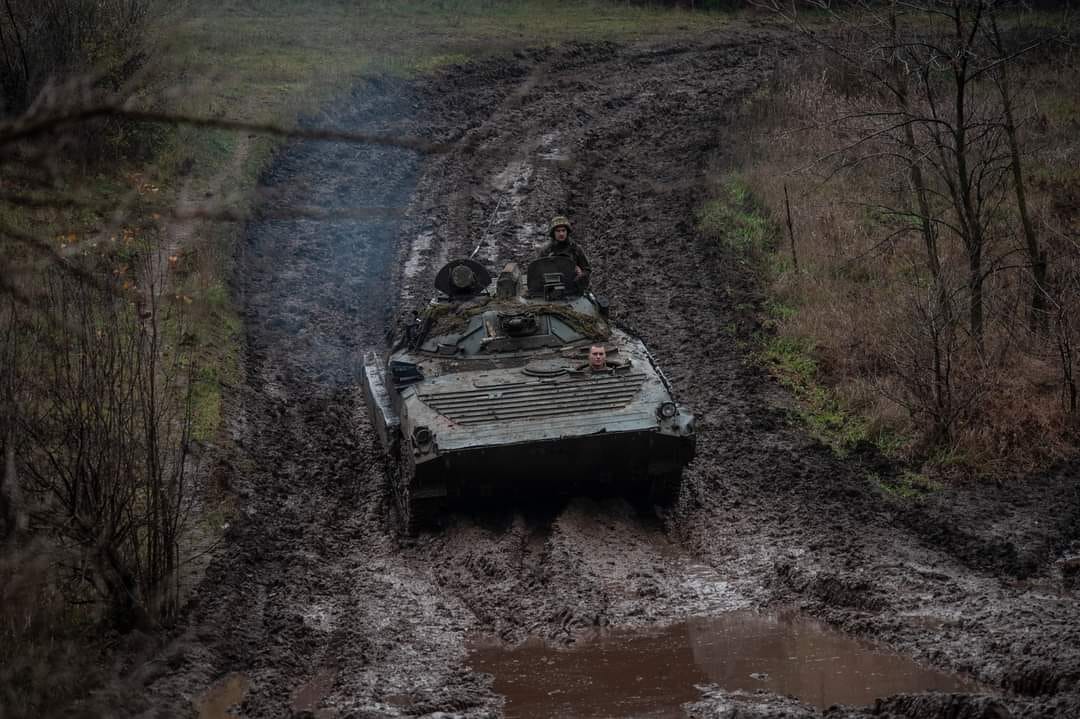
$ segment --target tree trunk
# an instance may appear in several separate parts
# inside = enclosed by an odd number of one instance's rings
[[[797,276],[799,272],[799,266],[796,248],[796,242],[794,234],[793,225],[788,189],[786,183],[783,186],[785,198],[786,216],[790,242],[790,249],[794,272]]]
[[[1073,351],[1071,329],[1067,310],[1063,307],[1058,311],[1057,326],[1057,335],[1058,347],[1061,361],[1062,383],[1066,412],[1069,417],[1076,418],[1078,410],[1078,389],[1073,370]]]
[[[909,180],[915,198],[928,269],[934,283],[935,307],[930,316],[933,347],[934,398],[936,434],[948,436],[949,430],[947,418],[951,416],[951,394],[942,358],[941,343],[942,332],[951,321],[951,310],[941,275],[941,267],[935,230],[932,220],[926,184],[923,176],[912,122],[904,122],[903,133],[908,152],[907,156]],[[901,43],[897,19],[896,0],[890,6],[889,20],[894,48],[891,66],[898,104],[905,119],[913,118],[907,79],[904,74],[898,53]]]
[[[14,427],[9,418],[9,424],[4,439],[4,469],[0,491],[0,504],[4,511],[4,536],[0,538],[13,541],[17,540],[20,534],[27,529],[25,515],[21,505],[20,491],[16,469],[15,436]]]
[[[12,10],[10,0],[5,0],[5,5],[9,19],[12,25],[13,34],[21,62],[22,76],[21,96],[19,99],[21,103],[20,109],[29,103],[30,82],[29,73],[30,67],[27,59],[25,45],[18,26],[18,23]]]
[[[978,348],[982,349],[983,327],[984,323],[983,310],[982,244],[981,240],[968,247],[969,273],[968,283],[969,291],[969,305],[970,329]]]
[[[1032,332],[1045,333],[1048,329],[1046,290],[1047,266],[1045,253],[1040,250],[1035,230],[1028,210],[1022,170],[1017,128],[1015,121],[1008,74],[1008,63],[1002,61],[997,76],[997,85],[1000,93],[1005,119],[1005,127],[1009,146],[1013,184],[1033,280],[1032,296],[1030,308],[1029,325]],[[996,14],[991,6],[989,19],[995,46],[999,56],[1004,57],[1005,51],[996,20]]]
[[[967,138],[968,122],[966,103],[967,70],[965,66],[956,71],[956,113],[953,150],[955,154],[958,192],[960,203],[959,211],[963,218],[961,224],[964,231],[964,243],[969,263],[968,272],[970,332],[978,348],[982,349],[983,331],[983,298],[982,294],[983,276],[982,256],[984,239],[983,226],[977,206],[978,199],[969,174]]]

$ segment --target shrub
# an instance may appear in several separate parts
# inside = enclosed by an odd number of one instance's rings
[[[87,91],[105,94],[118,93],[130,83],[147,60],[148,53],[145,38],[152,0],[6,0],[0,22],[0,117],[18,116],[25,112],[40,113],[56,106],[82,101]],[[122,120],[111,118],[80,124],[75,136],[76,147],[87,159],[121,155],[139,147],[142,129]]]

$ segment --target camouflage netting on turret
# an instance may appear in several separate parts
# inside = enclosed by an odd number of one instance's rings
[[[462,333],[472,318],[490,310],[502,314],[522,314],[551,315],[557,317],[580,334],[591,339],[602,340],[610,338],[610,328],[603,318],[578,312],[564,303],[532,303],[525,305],[513,300],[500,300],[493,298],[480,298],[460,304],[441,304],[430,306],[424,315],[432,322],[427,337],[434,337]]]

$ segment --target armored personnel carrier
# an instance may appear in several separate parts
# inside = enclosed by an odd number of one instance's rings
[[[410,533],[431,520],[449,499],[465,496],[609,492],[667,502],[677,493],[683,469],[695,454],[694,418],[677,405],[666,379],[641,340],[610,323],[605,302],[576,284],[574,262],[567,257],[549,257],[530,262],[524,275],[511,263],[494,280],[482,265],[469,259],[454,260],[440,269],[435,281],[437,295],[406,329],[388,357],[370,353],[364,357],[363,392],[372,423],[389,457],[390,481],[403,524]],[[606,348],[607,365],[590,367],[588,350],[597,344]]]

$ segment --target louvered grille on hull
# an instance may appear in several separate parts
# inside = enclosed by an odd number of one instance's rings
[[[638,392],[645,378],[644,374],[629,374],[550,381],[510,383],[457,391],[419,393],[419,399],[438,412],[461,424],[471,424],[518,419],[531,419],[618,409],[627,406]]]

